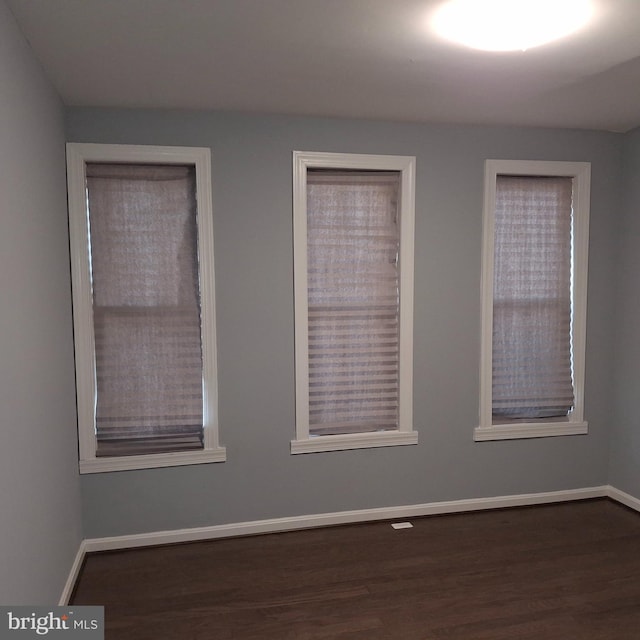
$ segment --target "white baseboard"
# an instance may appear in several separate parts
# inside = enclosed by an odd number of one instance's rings
[[[387,507],[278,518],[194,528],[90,539],[85,540],[87,552],[129,548],[259,534],[380,520],[386,520],[461,512],[568,501],[608,496],[608,490],[606,486],[554,492],[460,500],[393,507]]]
[[[198,541],[295,530],[372,521],[401,519],[424,516],[553,503],[604,497],[608,497],[640,512],[640,500],[608,485],[594,487],[550,492],[468,499],[419,504],[287,517],[184,529],[161,531],[119,536],[85,539],[81,544],[60,600],[61,605],[68,603],[86,553],[101,551]]]
[[[68,604],[73,592],[73,590],[83,563],[86,552],[86,540],[83,540],[80,544],[73,563],[68,577],[59,600],[59,606],[65,606]]]
[[[612,499],[636,511],[640,512],[640,499],[635,497],[616,488],[609,485],[607,488],[607,496]]]

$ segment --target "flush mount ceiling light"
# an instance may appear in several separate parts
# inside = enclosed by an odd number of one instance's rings
[[[472,48],[489,51],[505,51],[524,50],[542,45],[569,35],[584,26],[594,14],[593,0],[449,0],[433,15],[432,26],[437,33],[445,38]]]

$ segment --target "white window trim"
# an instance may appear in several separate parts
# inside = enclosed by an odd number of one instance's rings
[[[295,296],[296,436],[291,442],[291,453],[295,454],[414,444],[418,443],[418,433],[413,430],[413,295],[415,204],[415,157],[293,151],[294,286]],[[355,169],[364,170],[399,171],[401,175],[400,244],[400,330],[399,403],[399,429],[395,431],[315,436],[309,434],[308,356],[307,235],[307,172],[309,168]]]
[[[217,366],[215,322],[215,293],[210,149],[206,148],[145,146],[67,143],[67,167],[74,329],[78,420],[79,460],[80,474],[219,462],[226,460],[226,449],[219,445],[217,407]],[[92,298],[88,240],[89,232],[86,204],[86,164],[91,162],[115,162],[195,165],[196,172],[198,243],[201,299],[201,333],[203,356],[203,402],[204,448],[198,451],[96,458],[95,409],[96,394],[94,334],[92,311]]]
[[[587,287],[588,238],[590,206],[590,163],[578,162],[498,160],[486,160],[485,168],[483,226],[483,260],[481,277],[482,307],[480,392],[480,425],[474,429],[474,441],[514,439],[586,434],[588,430],[588,424],[584,419],[584,395]],[[575,407],[566,418],[541,419],[528,422],[506,423],[492,423],[492,340],[493,316],[494,227],[496,181],[497,175],[560,176],[573,178],[573,256],[572,346]]]

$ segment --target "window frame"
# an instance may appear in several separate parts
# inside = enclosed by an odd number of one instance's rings
[[[588,251],[590,202],[590,162],[499,160],[485,160],[481,292],[481,308],[480,407],[479,426],[474,429],[474,441],[481,441],[573,435],[588,434],[588,424],[584,418],[584,395]],[[574,408],[568,416],[559,418],[542,418],[510,423],[494,423],[492,418],[493,292],[494,265],[496,180],[499,175],[546,177],[569,177],[573,178],[572,253],[572,299],[571,340],[574,393]]]
[[[295,349],[296,438],[291,441],[291,454],[295,454],[417,444],[419,435],[413,428],[413,313],[415,201],[415,156],[402,156],[293,151],[293,206]],[[373,432],[314,436],[309,433],[308,351],[307,240],[307,170],[316,168],[391,171],[400,172],[400,219],[399,338],[399,413],[398,430]]]
[[[221,462],[226,461],[226,449],[219,444],[218,413],[214,256],[210,149],[205,148],[99,144],[89,143],[67,143],[67,176],[74,332],[79,453],[80,474]],[[96,458],[95,407],[96,390],[95,367],[95,348],[86,185],[86,164],[94,162],[141,164],[173,164],[194,165],[196,173],[196,182],[199,272],[201,303],[201,337],[203,357],[203,426],[204,448],[196,451],[177,452]]]

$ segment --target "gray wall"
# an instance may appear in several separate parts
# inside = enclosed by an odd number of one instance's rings
[[[68,141],[85,142],[204,146],[212,149],[221,439],[228,451],[227,463],[82,476],[82,490],[85,537],[94,537],[235,522],[265,518],[595,486],[607,483],[613,355],[612,306],[622,135],[597,132],[444,126],[198,112],[68,109],[66,123]],[[417,155],[414,418],[421,442],[413,446],[290,456],[288,444],[294,433],[291,150]],[[474,444],[471,434],[478,421],[481,231],[483,164],[486,157],[586,161],[592,162],[592,202],[586,398],[590,435]]]
[[[625,198],[622,209],[623,216],[619,224],[619,260],[617,270],[617,304],[613,314],[616,323],[615,408],[611,441],[610,481],[613,486],[640,499],[640,414],[638,410],[638,399],[640,388],[640,297],[640,181],[640,128],[626,136],[623,159],[624,163],[623,180]]]
[[[0,0],[0,213],[0,505],[0,604],[57,604],[81,539],[80,490],[77,462],[75,401],[64,158],[63,108],[22,37],[4,1]]]

